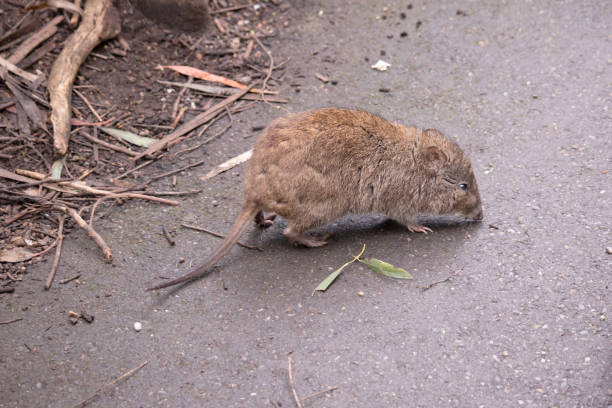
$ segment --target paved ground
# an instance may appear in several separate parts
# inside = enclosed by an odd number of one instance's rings
[[[142,290],[163,276],[181,275],[219,243],[213,238],[178,227],[187,221],[225,232],[241,206],[239,168],[207,182],[205,192],[173,209],[134,202],[117,209],[99,228],[115,252],[115,265],[104,265],[98,251],[81,232],[67,239],[59,279],[81,272],[82,284],[57,285],[49,292],[40,291],[50,262],[35,268],[16,294],[1,297],[0,322],[23,316],[20,322],[2,326],[0,333],[0,407],[72,406],[106,382],[147,360],[149,364],[131,378],[100,394],[89,406],[121,406],[294,407],[286,366],[288,354],[292,357],[297,392],[303,397],[338,385],[337,391],[308,399],[303,406],[322,407],[607,407],[612,405],[611,278],[611,209],[612,122],[609,109],[612,98],[612,3],[596,1],[490,1],[414,2],[411,10],[405,1],[320,1],[296,10],[292,33],[277,44],[277,60],[292,55],[285,93],[291,92],[290,111],[333,105],[366,109],[404,123],[437,128],[456,138],[472,158],[485,208],[485,221],[478,225],[439,227],[430,236],[412,234],[380,217],[351,217],[329,227],[337,236],[327,248],[309,250],[294,248],[281,238],[282,222],[262,234],[250,229],[244,238],[265,248],[264,254],[236,248],[210,276],[177,290],[151,294]],[[314,286],[367,242],[367,254],[406,268],[416,276],[412,282],[387,279],[352,265],[326,293],[310,296]],[[209,148],[210,166],[244,151],[252,145],[251,126],[262,125],[283,112],[263,105],[257,111],[242,115],[231,133]],[[95,315],[94,324],[69,325],[67,310],[85,310]],[[170,248],[160,233],[161,226],[178,228],[176,247]],[[180,186],[197,184],[204,168],[181,175]],[[380,57],[393,65],[382,74],[369,68]],[[323,84],[313,77],[315,71],[332,77],[338,85]],[[449,280],[424,291],[428,285],[451,276]],[[291,83],[301,83],[301,93],[294,93]],[[137,320],[144,326],[138,334],[132,327]]]

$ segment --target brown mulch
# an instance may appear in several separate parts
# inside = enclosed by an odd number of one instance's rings
[[[282,95],[270,94],[267,99],[259,93],[245,93],[235,101],[228,101],[240,90],[225,87],[220,94],[221,84],[188,77],[164,67],[174,65],[194,67],[259,89],[274,90],[282,81],[287,60],[276,60],[266,42],[288,24],[289,0],[257,1],[257,6],[241,7],[246,1],[209,0],[211,19],[207,30],[197,33],[182,33],[157,26],[145,18],[126,1],[118,1],[122,30],[120,36],[98,45],[79,69],[72,92],[72,124],[68,154],[62,159],[53,150],[53,127],[49,119],[51,111],[46,83],[50,70],[67,39],[79,25],[72,12],[49,7],[51,3],[22,0],[6,0],[0,3],[0,58],[14,62],[24,75],[0,67],[0,291],[7,292],[23,279],[29,265],[40,260],[45,252],[59,255],[62,236],[77,228],[84,228],[110,261],[112,252],[95,232],[95,220],[108,214],[111,208],[130,199],[156,200],[163,204],[176,205],[175,195],[194,194],[198,191],[154,191],[151,181],[174,175],[186,167],[202,164],[195,162],[186,166],[179,155],[204,146],[231,126],[233,116],[257,103],[271,103],[282,99]],[[103,131],[100,127],[112,128],[159,140],[178,131],[199,115],[205,121],[179,136],[174,145],[163,146],[153,153],[135,160],[146,149]],[[148,163],[163,160],[174,170],[153,176]],[[176,83],[208,86],[207,91],[178,87]],[[51,178],[54,165],[62,171],[59,180]],[[37,38],[40,43],[28,50],[26,46]],[[225,8],[236,9],[218,13]],[[229,102],[215,110],[224,101]]]

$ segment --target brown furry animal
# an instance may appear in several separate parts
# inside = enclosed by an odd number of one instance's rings
[[[245,200],[240,214],[221,245],[197,268],[184,276],[148,289],[155,290],[175,285],[201,276],[225,255],[238,240],[252,218],[261,226],[271,225],[274,215],[266,218],[263,211],[272,212],[285,218],[290,222],[283,234],[292,242],[309,247],[325,246],[327,237],[306,236],[303,232],[327,223],[346,214],[382,213],[404,224],[412,232],[432,232],[429,228],[413,223],[415,215],[452,215],[459,220],[476,221],[484,218],[478,188],[470,162],[458,145],[434,129],[423,130],[392,123],[375,115],[362,111],[331,108],[288,115],[273,121],[264,131],[256,143],[244,177]]]

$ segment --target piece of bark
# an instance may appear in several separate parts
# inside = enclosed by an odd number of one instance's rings
[[[87,0],[82,21],[79,27],[67,40],[64,48],[53,65],[49,78],[48,87],[52,111],[51,120],[53,125],[54,147],[55,153],[63,157],[67,152],[70,135],[71,113],[71,99],[73,82],[80,67],[92,50],[100,43],[116,36],[120,33],[121,27],[119,13],[113,5],[112,0]]]

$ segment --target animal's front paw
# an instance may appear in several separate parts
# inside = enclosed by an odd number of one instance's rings
[[[406,223],[405,225],[410,232],[417,233],[423,233],[428,234],[426,233],[434,232],[429,228],[421,225],[410,223]]]

